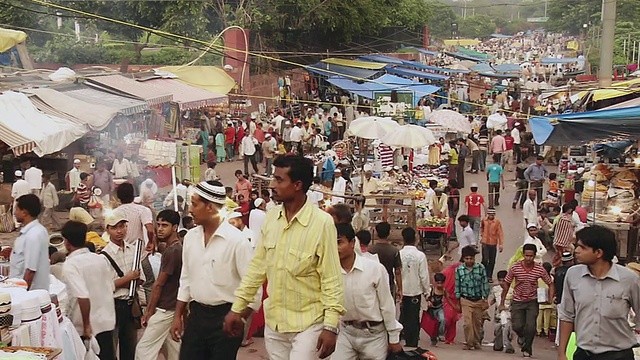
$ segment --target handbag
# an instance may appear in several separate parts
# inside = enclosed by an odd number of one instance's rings
[[[14,204],[11,204],[9,210],[6,211],[1,214],[0,215],[0,232],[5,233],[9,233],[15,230],[15,223],[13,219],[12,212],[12,205]]]
[[[129,305],[131,305],[131,315],[134,321],[136,329],[141,329],[142,327],[141,320],[143,313],[141,304],[137,292],[134,292],[134,296],[128,300]],[[103,251],[101,254],[105,256],[116,272],[119,277],[123,277],[125,275],[110,255]]]

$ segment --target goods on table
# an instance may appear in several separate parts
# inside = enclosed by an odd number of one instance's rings
[[[585,184],[584,191],[582,195],[582,199],[584,203],[594,203],[598,212],[608,212],[608,214],[598,214],[596,217],[600,220],[612,222],[620,221],[621,214],[632,214],[639,206],[635,190],[637,189],[638,178],[633,170],[625,168],[618,168],[610,169],[606,164],[598,164],[590,171],[584,174]]]
[[[5,358],[5,355],[8,354],[13,354],[20,355],[15,357],[13,356],[6,358],[13,359],[53,359],[62,353],[62,350],[57,348],[37,347],[16,346],[14,347],[5,347],[0,349],[0,358]],[[6,354],[2,354],[4,351]]]
[[[418,219],[417,224],[418,227],[444,227],[448,225],[448,219],[444,219],[431,217],[432,218],[428,218]]]

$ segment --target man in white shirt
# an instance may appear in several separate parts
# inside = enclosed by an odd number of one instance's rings
[[[111,172],[114,174],[114,178],[119,179],[124,179],[129,178],[132,174],[132,168],[131,164],[128,160],[123,158],[123,154],[120,152],[118,152],[112,166]]]
[[[159,271],[144,315],[142,319],[142,325],[146,327],[136,349],[136,359],[140,360],[153,359],[157,358],[160,351],[163,346],[167,351],[166,360],[179,360],[180,343],[175,341],[168,335],[174,319],[177,295],[182,265],[182,243],[178,238],[177,232],[180,221],[180,216],[175,210],[163,210],[157,216],[158,238],[166,247],[162,254]]]
[[[81,162],[79,159],[75,159],[73,163],[73,168],[68,172],[69,184],[68,183],[70,192],[71,191],[75,191],[79,185],[80,183],[80,174],[83,172],[79,169],[80,167]]]
[[[17,219],[15,214],[16,206],[16,200],[20,197],[27,194],[31,193],[30,185],[26,180],[22,179],[22,175],[23,175],[21,170],[16,170],[14,174],[16,179],[16,180],[12,186],[11,194],[12,200],[13,216],[16,228],[20,227],[20,224]]]
[[[61,233],[64,239],[64,244],[68,254],[63,266],[64,280],[69,297],[67,313],[79,334],[86,338],[95,337],[100,347],[99,358],[104,359],[115,359],[116,355],[113,344],[113,331],[115,327],[116,318],[113,295],[115,289],[112,279],[109,265],[104,261],[103,256],[91,252],[85,247],[86,241],[87,226],[81,222],[69,221],[63,226]]]
[[[240,231],[220,216],[220,212],[226,201],[225,187],[219,182],[211,181],[198,184],[192,197],[191,213],[197,226],[186,234],[183,247],[183,265],[177,299],[176,314],[171,330],[171,335],[176,342],[182,340],[180,359],[235,359],[242,341],[241,337],[227,337],[223,331],[224,316],[228,313],[235,298],[234,293],[248,269],[253,253],[250,245]],[[256,299],[249,307],[248,313],[258,310],[260,306],[261,292],[257,292]],[[189,319],[185,329],[183,320],[187,304],[190,310]]]
[[[263,189],[261,193],[261,196],[262,198],[265,202],[265,211],[267,211],[267,212],[271,209],[276,207],[277,205],[271,198],[269,191],[270,190],[264,189]]]
[[[521,124],[517,121],[514,125],[513,129],[511,131],[511,137],[512,135],[514,141],[513,145],[514,155],[516,160],[516,164],[518,164],[522,161],[521,144],[521,135],[520,128]]]
[[[538,207],[536,198],[538,193],[534,189],[528,191],[528,197],[523,206],[523,215],[525,227],[526,226],[531,223],[537,223],[537,218],[538,214],[537,207]]]
[[[241,144],[243,151],[244,170],[244,174],[248,176],[249,172],[248,171],[248,164],[250,160],[255,174],[259,173],[257,165],[256,154],[256,150],[257,140],[250,134],[245,134],[242,140],[242,144]]]
[[[302,143],[304,132],[302,128],[302,121],[297,121],[295,126],[291,129],[290,137],[291,145],[291,151],[300,155],[303,155]]]
[[[41,206],[39,198],[33,194],[26,194],[17,198],[14,211],[14,215],[23,226],[18,237],[15,241],[10,259],[10,268],[9,277],[24,279],[27,284],[27,290],[44,289],[48,291],[49,287],[50,264],[48,255],[49,237],[47,230],[41,225],[37,219],[41,211]]]
[[[477,239],[472,229],[469,225],[469,217],[466,215],[461,215],[458,219],[461,229],[462,227],[462,232],[458,236],[458,254],[462,257],[462,249],[468,246],[473,246],[477,248]]]
[[[43,171],[32,165],[30,161],[26,161],[25,164],[24,179],[29,183],[30,189],[32,193],[38,196],[42,187],[42,172]]]
[[[335,351],[331,356],[332,360],[370,359],[375,360],[385,360],[389,353],[398,353],[402,351],[399,337],[403,327],[395,318],[395,303],[391,293],[387,272],[384,266],[375,260],[358,255],[355,250],[355,233],[349,224],[336,224],[338,249],[345,289],[345,300],[344,305],[347,312],[342,316]]]
[[[132,311],[139,288],[139,284],[145,279],[144,274],[140,269],[140,263],[134,263],[136,250],[136,245],[126,241],[128,229],[128,220],[121,213],[115,212],[105,218],[105,228],[110,240],[102,251],[101,254],[109,268],[109,275],[113,282],[114,290],[113,295],[115,306],[116,322],[114,347],[119,349],[119,360],[134,360],[137,338],[138,325],[132,315]],[[134,285],[134,297],[129,296],[130,288],[132,281]]]
[[[364,179],[360,185],[361,189],[361,193],[367,198],[365,204],[367,206],[375,206],[377,202],[376,203],[376,199],[369,198],[370,195],[376,194],[380,191],[380,187],[378,179],[372,177],[372,170],[367,170],[364,175]]]
[[[342,170],[338,168],[334,170],[334,182],[332,190],[332,194],[344,195],[346,190],[347,181],[342,176]],[[333,195],[332,198],[332,204],[335,204],[344,202],[344,198],[339,196]]]
[[[421,251],[416,248],[416,231],[412,228],[408,227],[402,230],[402,235],[404,243],[404,247],[400,250],[400,254],[402,265],[402,281],[403,295],[401,309],[400,321],[404,330],[405,345],[409,347],[418,347],[420,331],[420,325],[421,301],[422,295],[428,295],[430,292],[430,286],[428,265],[426,255]]]
[[[245,225],[242,217],[242,213],[235,211],[228,215],[228,222],[242,232],[242,233],[249,242],[254,250],[255,249],[256,243],[252,240],[254,237],[254,233],[249,227]]]
[[[55,212],[54,208],[59,205],[59,199],[54,185],[50,181],[50,177],[47,173],[42,176],[42,190],[39,195],[43,208],[43,212],[41,217],[41,221],[43,225],[47,226],[51,229],[56,231],[60,229],[60,224]]]
[[[250,212],[249,217],[249,228],[253,232],[254,236],[252,240],[252,247],[255,248],[256,244],[260,242],[261,238],[261,230],[265,220],[266,215],[265,208],[266,210],[266,205],[265,201],[261,198],[254,199],[254,204],[255,208]]]

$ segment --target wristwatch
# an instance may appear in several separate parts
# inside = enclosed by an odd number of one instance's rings
[[[337,327],[327,326],[329,325],[324,325],[322,329],[330,332],[336,335],[338,335],[339,331]]]

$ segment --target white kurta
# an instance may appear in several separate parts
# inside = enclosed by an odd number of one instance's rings
[[[335,179],[332,191],[335,195],[336,194],[344,195],[346,190],[347,181],[343,177],[339,177]],[[332,204],[343,203],[344,201],[344,197],[332,196]]]

